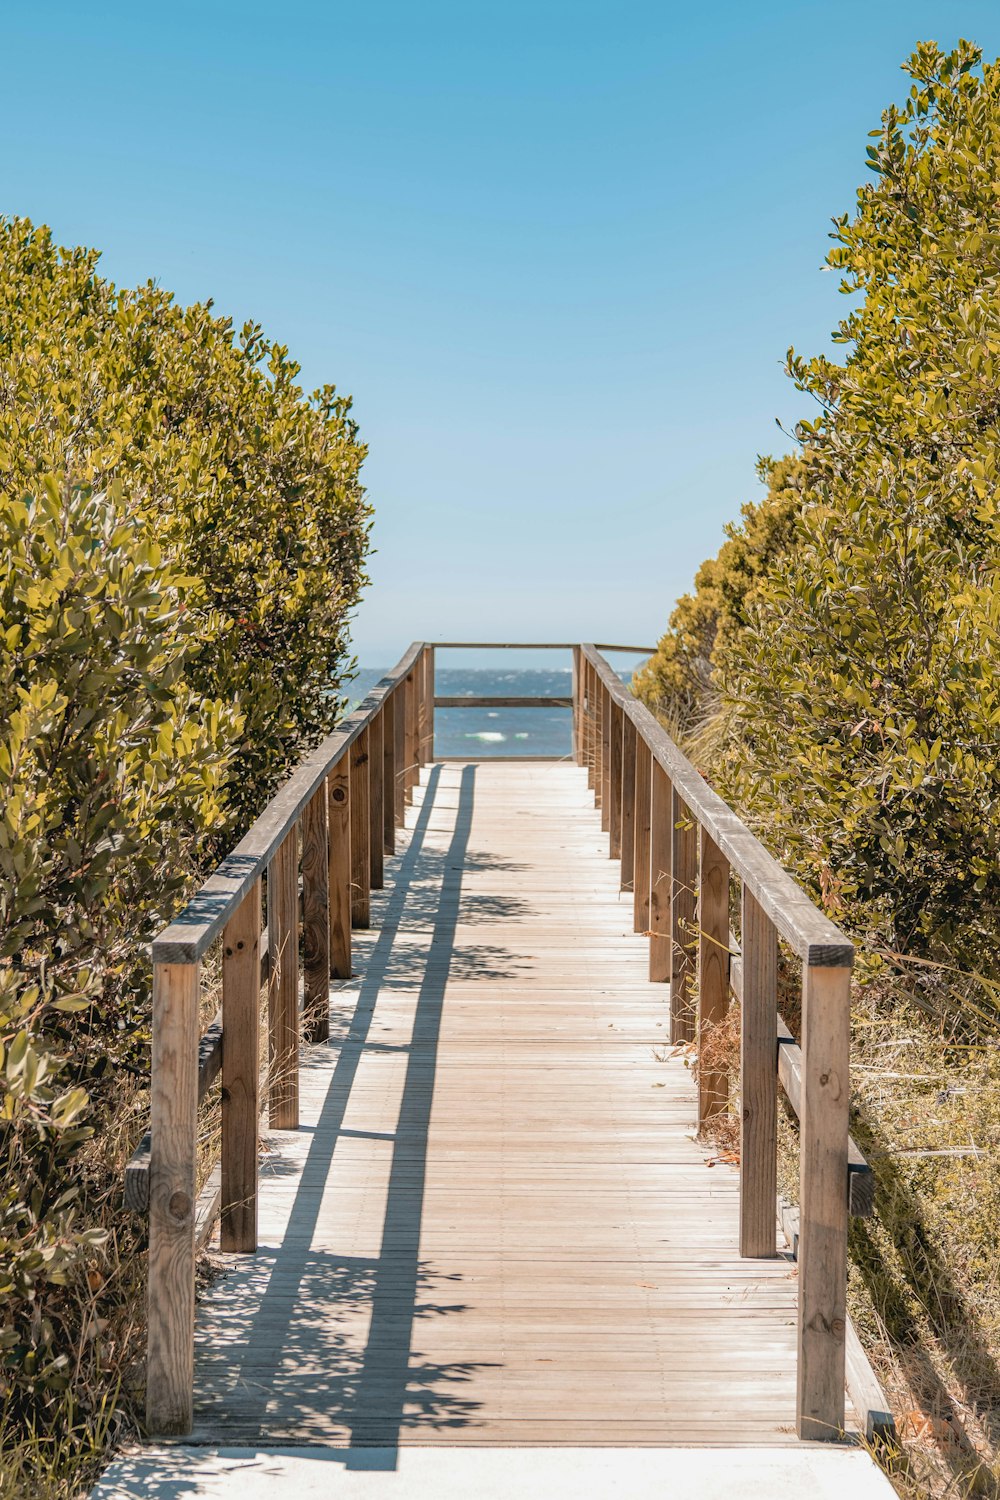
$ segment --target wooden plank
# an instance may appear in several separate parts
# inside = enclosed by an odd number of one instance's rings
[[[407,736],[406,685],[405,680],[397,687],[393,695],[395,751],[394,760],[395,784],[394,789],[394,821],[396,829],[402,829],[405,825],[407,775],[406,770]]]
[[[622,752],[620,836],[621,886],[622,891],[634,890],[636,847],[635,805],[636,801],[636,733],[632,721],[622,714]]]
[[[887,1399],[849,1316],[846,1321],[845,1364],[846,1389],[859,1420],[860,1431],[869,1445],[896,1444],[897,1437],[895,1420]]]
[[[745,883],[742,887],[741,928],[742,956],[741,1047],[741,1147],[740,1254],[749,1257],[765,1257],[775,1254],[776,1237],[777,1151],[777,1098],[774,1042],[776,1013],[778,947],[775,927]]]
[[[293,826],[271,859],[267,877],[267,910],[271,970],[268,989],[269,1051],[268,1095],[269,1122],[272,1129],[291,1130],[298,1128],[298,1060],[299,1038],[298,983],[299,936],[298,931],[298,830]]]
[[[328,839],[329,861],[328,883],[330,906],[330,974],[332,978],[347,979],[352,975],[351,898],[351,832],[349,751],[333,767],[327,781],[328,807]]]
[[[194,1220],[197,1143],[197,1049],[200,964],[154,966],[153,987],[151,1114],[152,1152],[149,1179],[149,1218],[146,1423],[149,1433],[157,1435],[185,1435],[192,1426],[194,1310]]]
[[[851,971],[847,968],[807,967],[803,975],[802,1069],[802,1109],[800,1117],[800,1204],[797,1429],[801,1439],[836,1440],[844,1426],[847,1251],[847,1147],[850,1092],[849,1079],[850,1008]]]
[[[696,1018],[691,990],[695,969],[697,888],[698,828],[690,811],[674,785],[672,799],[672,845],[670,893],[671,983],[671,1043],[692,1042],[696,1036]]]
[[[583,696],[582,671],[582,661],[579,646],[573,648],[572,663],[572,690],[571,705],[573,709],[572,732],[572,751],[574,763],[579,765],[584,763],[582,736],[582,704]]]
[[[635,743],[635,776],[634,829],[635,848],[633,869],[634,877],[633,927],[636,932],[645,933],[650,930],[650,832],[652,757],[641,736],[637,735]]]
[[[696,820],[709,831],[739,877],[745,881],[784,939],[805,962],[816,966],[852,966],[854,949],[843,933],[827,918],[698,773],[643,704],[637,703],[593,645],[583,644],[580,650],[593,666],[601,683],[632,719],[656,759],[665,770]]]
[[[334,764],[350,749],[386,696],[404,677],[424,647],[418,642],[412,645],[396,667],[378,682],[355,712],[299,765],[232,852],[222,862],[178,916],[155,937],[152,947],[153,963],[191,963],[201,958],[238,906],[253,882],[264,873],[275,851]]]
[[[366,928],[370,921],[370,894],[371,864],[370,849],[369,746],[367,727],[351,748],[350,754],[351,884],[351,919],[353,928]]]
[[[370,888],[374,890],[381,889],[384,884],[383,829],[384,816],[382,775],[384,762],[384,725],[381,714],[377,714],[370,720],[368,747],[369,829],[368,842],[370,865]]]
[[[726,1070],[707,1066],[702,1048],[713,1031],[725,1022],[729,1006],[729,863],[705,829],[700,829],[698,912],[698,1127],[700,1132],[711,1126],[712,1121],[726,1113],[728,1105],[728,1079]]]
[[[610,753],[609,812],[609,851],[611,859],[621,859],[622,821],[623,749],[623,716],[617,705],[610,703]]]
[[[383,852],[387,855],[395,854],[396,843],[396,777],[395,773],[396,759],[396,694],[390,694],[385,698],[382,712],[383,728],[382,798],[383,804]]]
[[[258,1151],[260,1052],[260,997],[261,881],[257,881],[227,924],[223,936],[223,1018],[226,1038],[223,1054],[221,1120],[220,1243],[223,1252],[255,1252],[257,1245]]]
[[[582,668],[584,683],[584,709],[583,728],[588,788],[592,790],[595,786],[596,751],[595,740],[596,708],[594,698],[594,687],[596,676],[589,662],[582,660]]]
[[[532,708],[536,707],[559,708],[573,708],[573,700],[572,696],[542,696],[538,695],[520,696],[513,695],[485,696],[438,696],[433,699],[434,707],[447,709],[470,708]]]
[[[417,673],[415,669],[406,675],[404,682],[405,728],[404,772],[405,801],[407,805],[412,805],[414,788],[419,782],[417,700]]]
[[[330,848],[328,830],[328,788],[325,782],[319,787],[303,812],[301,865],[302,883],[304,999],[303,1029],[306,1040],[313,1043],[325,1040],[329,1034],[329,983],[331,972]]]
[[[649,917],[649,980],[658,983],[670,982],[672,968],[672,946],[670,932],[673,841],[672,813],[673,809],[672,787],[661,766],[651,761],[650,844]]]
[[[415,671],[415,680],[417,688],[417,703],[416,707],[417,719],[417,764],[422,767],[427,763],[428,715],[427,678],[427,655],[426,650],[420,654]]]

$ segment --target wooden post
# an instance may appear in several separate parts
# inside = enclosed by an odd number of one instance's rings
[[[405,792],[405,802],[412,805],[414,787],[419,783],[419,771],[417,763],[417,686],[415,669],[407,674],[404,682],[405,700],[405,754],[404,758]]]
[[[776,1244],[776,1189],[777,1075],[776,1048],[778,942],[774,926],[745,884],[742,888],[741,937],[742,986],[741,1015],[741,1079],[742,1101],[740,1203],[740,1254],[749,1257],[774,1256]],[[841,1186],[846,1198],[846,1161]]]
[[[395,811],[396,785],[395,769],[396,761],[395,709],[396,702],[394,693],[389,693],[384,700],[382,712],[383,732],[382,795],[383,805],[383,852],[391,856],[395,851],[395,833],[396,815]]]
[[[269,1121],[271,1129],[296,1129],[299,1123],[298,1088],[299,1015],[298,1010],[298,828],[293,826],[271,858],[268,868],[267,905],[270,970],[268,998],[269,1030]]]
[[[366,928],[370,925],[370,894],[371,862],[369,849],[370,833],[369,760],[369,733],[366,727],[351,746],[350,759],[351,865],[351,919],[353,927]]]
[[[301,858],[303,907],[304,1035],[309,1042],[323,1041],[329,1037],[329,984],[331,968],[330,932],[331,926],[329,875],[330,860],[328,826],[328,794],[325,780],[308,802],[302,815],[302,854]]]
[[[604,780],[604,690],[595,670],[593,676],[594,718],[594,786],[595,806],[600,810],[602,803]],[[602,809],[601,827],[603,831],[607,827]]]
[[[649,925],[650,938],[649,961],[649,979],[653,982],[669,982],[671,975],[670,900],[673,844],[672,835],[672,784],[660,765],[654,759],[651,774]]]
[[[332,978],[347,979],[352,975],[351,903],[351,835],[349,751],[345,751],[327,776],[330,922],[330,971]]]
[[[634,828],[635,838],[634,871],[634,931],[644,933],[650,930],[650,839],[651,783],[653,768],[651,752],[642,736],[636,735]]]
[[[194,1265],[194,1247],[197,1138],[199,999],[199,963],[180,965],[154,964],[153,987],[151,1115],[151,1151],[149,1184],[148,1317],[146,1419],[150,1435],[184,1435],[190,1431],[193,1419]]]
[[[581,676],[581,652],[578,646],[572,648],[572,758],[575,765],[583,764],[582,728],[582,704],[583,686]]]
[[[369,815],[370,821],[369,838],[370,878],[371,889],[382,889],[384,884],[383,861],[383,829],[384,813],[383,802],[384,790],[382,781],[384,760],[383,733],[384,725],[381,710],[372,716],[368,726],[369,748]]]
[[[259,1091],[260,1058],[259,1051],[260,992],[261,882],[258,877],[223,931],[223,1044],[222,1055],[220,1248],[224,1252],[254,1252],[257,1248],[258,1149],[260,1104]]]
[[[694,1041],[696,1029],[690,983],[695,967],[693,949],[697,941],[695,932],[698,835],[697,826],[690,811],[674,789],[672,803],[672,868],[670,928],[672,951],[670,984],[671,1043]]]
[[[698,1127],[700,1132],[715,1118],[725,1113],[728,1100],[728,1081],[725,1070],[706,1068],[702,1051],[706,1036],[725,1020],[729,1004],[729,863],[707,831],[700,829],[699,891],[698,1006]]]
[[[621,833],[620,837],[621,887],[622,891],[632,891],[634,887],[635,871],[635,812],[636,790],[637,738],[635,726],[629,716],[622,712],[622,730]]]
[[[584,738],[588,788],[595,789],[595,768],[596,764],[595,735],[596,713],[593,670],[589,662],[585,660],[583,665],[584,683]]]
[[[802,1100],[800,1116],[800,1227],[798,1257],[798,1435],[804,1440],[837,1440],[844,1428],[847,1249],[848,1210],[846,1189],[848,1136],[851,969],[808,966],[803,971],[802,1048]]]
[[[395,776],[393,802],[394,806],[394,819],[396,827],[402,829],[405,825],[405,815],[407,782],[406,775],[406,727],[407,723],[406,704],[406,684],[405,679],[392,693],[395,750],[394,759],[394,770]]]
[[[609,696],[610,719],[609,854],[612,859],[621,859],[623,761],[623,721],[625,716],[619,705]]]
[[[425,650],[426,698],[426,747],[424,764],[432,763],[435,757],[434,734],[435,660],[435,650],[434,646],[427,646]]]
[[[611,825],[611,805],[612,799],[611,784],[612,705],[609,690],[601,683],[599,689],[601,705],[601,830],[610,833]]]
[[[428,725],[427,714],[428,710],[427,699],[427,654],[426,649],[421,652],[416,665],[417,703],[417,763],[421,768],[426,764]]]

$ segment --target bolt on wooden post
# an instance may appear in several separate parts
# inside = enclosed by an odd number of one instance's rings
[[[221,1202],[220,1247],[223,1252],[251,1253],[257,1249],[258,1150],[260,1105],[259,1088],[259,1041],[261,970],[260,954],[262,882],[257,878],[223,931],[223,1025],[221,1131]]]
[[[198,1076],[199,992],[200,964],[154,964],[153,987],[151,1118],[151,1153],[149,1189],[148,1318],[146,1415],[148,1431],[156,1435],[184,1435],[191,1430],[193,1415],[194,1286]]]

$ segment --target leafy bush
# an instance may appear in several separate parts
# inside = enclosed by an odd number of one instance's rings
[[[108,1354],[115,1276],[98,1266],[108,1199],[121,1262],[120,1185],[97,1143],[125,1114],[148,1065],[149,979],[143,948],[215,855],[262,806],[281,775],[338,717],[348,615],[363,583],[370,512],[357,476],[364,456],[346,400],[328,388],[304,398],[288,353],[248,325],[239,336],[206,305],[183,309],[153,285],[123,293],[99,277],[92,251],[56,249],[47,230],[0,220],[0,950],[0,1427],[5,1470],[37,1494],[40,1461],[17,1437],[43,1431],[54,1453],[69,1455],[82,1413],[88,1441],[127,1349]],[[136,1296],[121,1280],[122,1304]]]

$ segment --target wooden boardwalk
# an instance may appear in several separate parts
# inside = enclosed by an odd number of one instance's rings
[[[796,1270],[786,1259],[746,1260],[738,1255],[738,1176],[694,1140],[695,1090],[682,1056],[669,1057],[667,987],[647,982],[647,941],[632,931],[631,897],[622,896],[582,768],[560,763],[436,763],[427,768],[381,892],[373,893],[372,929],[357,933],[356,979],[331,986],[331,1038],[302,1057],[302,1128],[270,1135],[262,1168],[259,1252],[232,1258],[197,1310],[194,1441],[396,1446],[400,1444],[794,1444]]]

